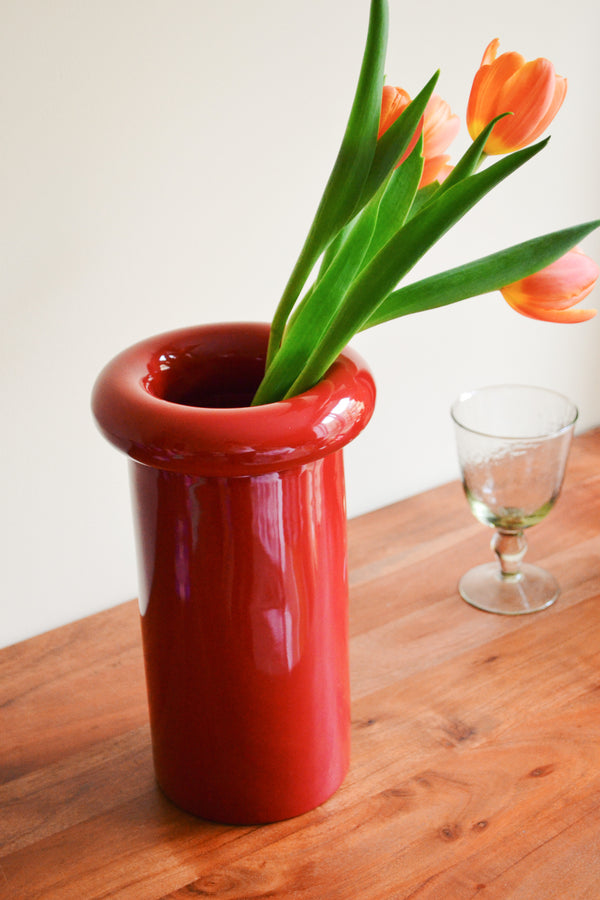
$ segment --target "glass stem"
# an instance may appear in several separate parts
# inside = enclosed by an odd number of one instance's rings
[[[491,547],[497,556],[500,563],[502,578],[511,581],[517,581],[522,577],[520,569],[521,563],[527,549],[527,541],[522,531],[506,531],[498,529],[492,538]]]

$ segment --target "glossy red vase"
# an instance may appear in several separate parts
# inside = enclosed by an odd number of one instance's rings
[[[268,325],[243,323],[197,327],[156,336],[121,353],[100,374],[93,395],[93,411],[104,435],[131,458],[131,479],[139,561],[141,622],[156,777],[165,794],[182,808],[204,818],[225,823],[265,823],[293,817],[321,804],[339,787],[348,769],[350,709],[348,660],[346,516],[342,448],[366,426],[374,407],[375,389],[371,375],[358,355],[346,350],[316,387],[289,400],[257,407],[247,406],[264,370]]]

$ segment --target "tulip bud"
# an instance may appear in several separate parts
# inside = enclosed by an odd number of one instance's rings
[[[422,187],[436,180],[442,180],[450,171],[448,164],[450,157],[443,153],[458,134],[460,123],[458,116],[452,113],[449,105],[439,95],[433,95],[427,104],[421,125],[416,131],[407,150],[399,161],[398,166],[408,157],[414,148],[421,133],[423,134],[424,171],[419,186]],[[401,88],[386,85],[383,89],[382,106],[378,138],[388,129],[410,103],[411,99],[408,93]]]
[[[467,126],[473,141],[491,120],[502,114],[511,113],[496,124],[484,148],[485,152],[492,155],[507,153],[525,147],[537,139],[546,129],[562,105],[567,89],[567,80],[555,73],[554,66],[549,60],[541,58],[528,62],[519,53],[511,52],[496,56],[500,41],[496,38],[487,47],[480,67],[474,78],[467,109]]]
[[[600,270],[594,261],[576,248],[540,271],[504,287],[501,291],[504,298],[513,309],[525,316],[543,321],[566,323],[582,322],[592,318],[596,313],[596,309],[571,309],[591,292],[600,274]]]

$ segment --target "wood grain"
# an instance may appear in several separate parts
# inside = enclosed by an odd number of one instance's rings
[[[480,613],[461,601],[455,586],[464,569],[489,558],[489,532],[472,519],[457,481],[349,522],[353,715],[353,763],[345,784],[327,804],[300,818],[264,827],[235,828],[207,823],[180,812],[162,796],[153,779],[136,603],[128,603],[0,651],[0,897],[12,900],[78,900],[213,897],[235,900],[266,897],[305,900],[468,900],[596,900],[600,895],[600,429],[576,438],[561,499],[549,518],[531,531],[529,557],[554,571],[563,589],[558,603],[542,613],[512,619]]]

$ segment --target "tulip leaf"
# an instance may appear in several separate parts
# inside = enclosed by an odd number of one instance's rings
[[[266,369],[265,375],[253,399],[253,405],[266,403],[284,396],[315,345],[330,323],[345,294],[360,268],[365,253],[370,244],[377,220],[381,195],[376,195],[354,222],[337,254],[323,274],[297,306],[289,320],[280,348]]]
[[[397,168],[393,172],[389,179],[381,200],[375,229],[367,252],[361,264],[361,269],[365,267],[404,224],[413,206],[424,167],[423,150],[423,139],[421,135],[409,157]]]
[[[411,218],[435,197],[436,199],[455,184],[465,179],[475,172],[484,156],[483,148],[496,122],[503,118],[511,113],[504,113],[492,120],[482,131],[469,147],[447,177],[442,183],[435,182],[420,189],[409,214]]]
[[[423,140],[421,135],[410,156],[399,167],[393,168],[408,146],[425,105],[433,87],[434,79],[432,79],[431,88],[427,86],[378,141],[376,155],[380,146],[409,110],[416,104],[414,116],[403,121],[407,129],[403,141],[391,154],[386,149],[385,156],[385,164],[379,161],[373,166],[381,167],[378,174],[378,189],[386,178],[379,178],[384,171],[389,180],[379,208],[376,233],[374,234],[368,258],[372,257],[375,253],[400,227],[411,210],[417,191],[424,164],[422,156]],[[319,278],[342,246],[351,227],[351,223],[341,230],[325,251],[319,274]],[[362,199],[368,193],[366,185]]]
[[[408,215],[411,218],[415,216],[439,191],[441,186],[439,182],[435,181],[428,184],[418,190]]]
[[[329,244],[322,257],[317,278],[320,278],[327,269],[345,242],[348,235],[352,229],[353,221],[351,221],[340,230]]]
[[[272,357],[279,347],[288,317],[307,279],[320,255],[336,234],[354,216],[357,197],[361,192],[369,173],[374,157],[380,116],[388,25],[388,0],[371,0],[369,26],[360,74],[347,126],[338,155],[304,245],[275,313],[271,327],[268,358]]]
[[[455,184],[477,171],[478,167],[484,155],[484,147],[494,127],[498,121],[511,113],[504,113],[491,120],[472,143],[452,170],[441,186],[443,190],[447,190]]]
[[[371,260],[378,250],[401,225],[409,210],[422,173],[423,165],[421,137],[408,159],[394,172],[390,180],[371,201],[347,231],[345,239],[329,266],[296,308],[289,321],[280,349],[268,366],[263,380],[252,403],[261,404],[285,396],[313,349],[331,322],[352,282],[362,267]]]
[[[349,290],[327,331],[315,347],[303,370],[299,374],[286,396],[292,396],[309,388],[321,378],[352,337],[375,312],[379,305],[425,253],[487,193],[547,145],[545,141],[515,152],[501,159],[492,166],[461,181],[436,197],[402,227],[359,275]]]
[[[423,116],[428,102],[439,77],[439,72],[436,72],[422,90],[407,106],[396,120],[382,135],[377,142],[375,153],[372,165],[361,195],[356,205],[356,212],[362,209],[388,177],[408,148]]]
[[[362,327],[363,330],[405,315],[452,304],[470,298],[501,289],[544,268],[560,258],[600,225],[600,219],[539,237],[502,250],[464,265],[424,279],[396,290],[387,297]]]

